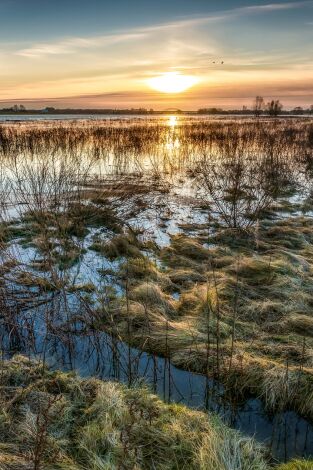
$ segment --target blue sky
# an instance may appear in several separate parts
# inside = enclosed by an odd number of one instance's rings
[[[94,107],[150,106],[159,109],[176,106],[192,109],[206,105],[230,107],[249,103],[257,93],[267,98],[278,97],[288,106],[313,104],[313,1],[275,1],[185,0],[133,1],[117,0],[108,2],[97,0],[0,0],[0,62],[5,66],[0,68],[0,104],[19,102],[42,105]],[[171,95],[159,93],[148,86],[150,78],[170,72],[196,77],[198,83],[185,93]]]

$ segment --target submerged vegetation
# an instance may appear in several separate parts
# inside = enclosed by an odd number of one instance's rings
[[[0,128],[1,262],[1,347],[4,354],[23,352],[53,363],[59,368],[75,369],[75,364],[96,356],[96,372],[87,375],[100,375],[103,351],[95,337],[104,333],[114,372],[110,376],[132,385],[145,373],[141,358],[145,351],[154,362],[154,371],[157,378],[157,356],[165,360],[163,397],[171,401],[171,366],[203,375],[218,385],[218,400],[239,408],[250,397],[261,399],[267,412],[277,414],[292,410],[302,417],[313,420],[313,186],[313,125],[310,119],[219,120],[182,118],[170,126],[165,120],[92,121],[1,124]],[[213,418],[173,405],[162,404],[144,388],[131,388],[94,379],[82,380],[56,372],[40,371],[40,366],[20,361],[4,367],[5,371],[21,369],[22,378],[16,386],[29,385],[22,371],[28,368],[35,378],[36,388],[51,404],[52,416],[61,405],[62,411],[44,439],[52,442],[48,453],[42,453],[45,463],[60,458],[59,468],[86,468],[87,449],[91,448],[93,468],[124,468],[120,462],[126,459],[125,468],[192,468],[259,469],[269,465],[258,451],[252,451],[252,442],[228,429]],[[22,444],[10,434],[3,452],[24,460]],[[307,448],[279,458],[310,456],[313,451],[313,443],[307,442]],[[289,463],[286,468],[306,468],[310,461]],[[107,430],[99,430],[99,418],[107,420]],[[87,350],[80,356],[85,337],[91,340]],[[34,457],[28,443],[24,442],[26,455]],[[120,400],[112,411],[107,400]],[[62,389],[50,391],[54,379]],[[15,407],[7,418],[15,423]],[[124,344],[124,356],[120,351],[121,340]],[[211,408],[205,398],[203,407]]]

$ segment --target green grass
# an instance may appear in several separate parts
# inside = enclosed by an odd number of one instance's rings
[[[308,461],[302,460],[292,460],[291,462],[284,464],[281,465],[277,467],[277,470],[312,470],[313,468],[313,460]]]

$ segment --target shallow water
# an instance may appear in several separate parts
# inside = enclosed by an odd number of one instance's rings
[[[130,385],[140,382],[147,383],[154,392],[167,402],[181,403],[193,408],[217,413],[227,424],[247,435],[255,437],[257,441],[267,446],[273,458],[278,461],[286,461],[296,456],[308,457],[313,455],[313,425],[293,411],[288,411],[271,415],[266,412],[260,399],[252,398],[247,400],[239,406],[232,405],[224,395],[223,387],[213,380],[209,379],[202,375],[186,371],[173,366],[167,359],[132,348],[104,333],[92,332],[85,334],[78,331],[65,334],[63,339],[47,335],[38,321],[34,349],[23,352],[48,363],[52,368],[67,371],[75,371],[84,377],[97,377],[104,379],[116,380]]]
[[[176,368],[166,359],[131,348],[103,333],[90,331],[82,332],[78,321],[69,331],[60,336],[58,328],[54,336],[45,329],[46,321],[51,319],[49,311],[55,312],[57,325],[65,324],[60,312],[69,311],[79,316],[80,310],[75,294],[62,299],[63,292],[47,294],[51,303],[46,308],[39,307],[36,311],[24,310],[20,318],[20,332],[15,342],[11,336],[9,345],[5,331],[2,337],[8,354],[18,351],[46,360],[53,368],[76,371],[83,376],[95,376],[105,379],[113,379],[129,384],[143,380],[165,401],[183,403],[194,408],[215,411],[231,426],[267,445],[275,459],[284,461],[296,456],[313,456],[313,425],[292,411],[268,415],[259,399],[249,399],[240,406],[233,406],[224,395],[223,388],[218,383],[203,376]],[[171,235],[188,232],[187,226],[202,224],[208,236],[208,215],[198,207],[202,199],[197,201],[195,189],[189,176],[180,174],[185,172],[190,149],[185,141],[186,156],[177,143],[177,137],[170,133],[161,150],[157,145],[151,156],[143,151],[137,160],[136,147],[126,150],[121,143],[122,167],[116,167],[114,158],[119,161],[120,155],[118,147],[115,155],[109,145],[107,157],[95,161],[90,177],[98,176],[87,189],[101,190],[101,175],[124,175],[122,182],[131,183],[132,172],[137,172],[134,176],[134,185],[148,182],[140,180],[141,172],[149,174],[154,167],[161,172],[164,184],[169,186],[169,193],[151,190],[149,194],[142,193],[140,197],[146,204],[140,212],[127,220],[131,227],[140,229],[142,240],[153,240],[160,248],[170,244]],[[89,249],[95,237],[110,238],[110,234],[97,229],[90,229],[84,240],[71,240],[85,251],[74,266],[67,268],[60,276],[68,276],[75,285],[93,283],[99,292],[104,287],[114,287],[116,295],[123,295],[123,290],[114,277],[123,259],[113,262]],[[28,204],[18,203],[15,198],[20,186],[16,185],[11,201],[6,192],[5,178],[3,184],[4,204],[4,220],[18,219],[33,203],[32,188],[25,183],[23,187],[26,191]],[[15,239],[10,249],[13,258],[18,260],[30,273],[37,274],[31,262],[42,257],[33,245],[22,248]],[[85,120],[90,117],[83,115],[51,115],[5,116],[1,115],[0,121],[11,120],[33,121],[42,120]],[[41,153],[29,159],[29,169],[45,168],[45,157],[41,168]],[[169,121],[169,116],[132,116],[131,121],[158,119],[164,123]],[[95,115],[89,119],[124,121],[130,116],[107,116]],[[306,196],[303,190],[288,202],[301,204]],[[10,168],[8,179],[11,187],[15,181],[9,165],[4,165],[4,176]],[[278,212],[275,217],[283,218],[301,214],[298,212]],[[114,274],[107,282],[100,273],[101,270],[108,270]],[[58,152],[55,157],[55,169],[58,176],[61,158]],[[218,215],[213,204],[211,210],[211,223]],[[151,254],[145,253],[161,268],[163,264]],[[31,287],[28,292],[35,302],[37,293]],[[203,243],[205,250],[215,246],[209,243]],[[173,300],[179,299],[179,292],[173,294]],[[34,125],[15,123],[17,127]],[[216,150],[214,144],[211,148],[213,158]],[[70,189],[75,191],[77,185],[73,183]],[[81,155],[88,149],[82,146]],[[155,159],[161,161],[160,165],[155,165]],[[68,175],[74,178],[78,171]],[[103,184],[109,183],[104,177]],[[42,126],[50,125],[42,122]],[[43,278],[47,275],[40,273]],[[21,163],[23,168],[24,158]]]
[[[115,119],[128,119],[131,117],[128,115],[113,115],[89,114],[35,114],[19,115],[5,114],[0,116],[0,122],[13,121],[38,121],[61,120],[59,121],[68,120],[92,120]],[[132,115],[131,118],[145,118],[145,115]],[[153,118],[150,115],[149,118]]]
[[[123,120],[136,119],[159,119],[163,117],[172,119],[172,123],[174,123],[173,117],[177,115],[162,115],[146,114],[148,115],[140,114],[137,115],[133,114],[130,115],[124,114],[63,114],[35,114],[0,114],[0,121],[26,121],[57,120],[92,120],[115,119]],[[223,115],[189,115],[179,114],[179,119],[186,117],[196,119],[237,119],[239,120],[244,118],[247,119],[255,120],[254,116],[248,114],[246,115],[243,114],[239,115],[235,114]],[[302,115],[284,115],[280,118],[286,119],[290,119],[294,118],[299,119],[312,119],[312,114],[304,114]],[[270,118],[264,116],[261,120],[270,120]]]

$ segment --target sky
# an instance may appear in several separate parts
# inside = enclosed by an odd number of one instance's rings
[[[161,110],[175,108],[190,110],[206,107],[240,108],[244,105],[250,106],[256,95],[264,96],[265,100],[280,99],[286,108],[297,106],[309,106],[313,104],[313,0],[301,1],[261,0],[77,0],[0,0],[0,107],[22,104],[29,108],[41,108],[47,106],[85,108],[118,108],[143,107]],[[151,88],[151,80],[169,73],[193,78],[193,86],[181,93],[163,93]]]

